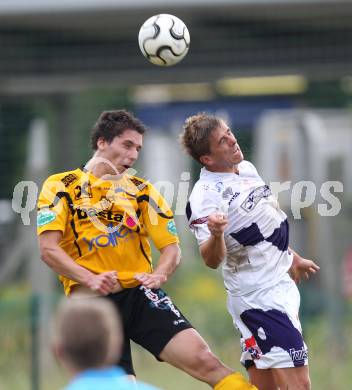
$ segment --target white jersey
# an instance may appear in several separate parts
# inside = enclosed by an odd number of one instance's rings
[[[286,214],[280,209],[276,199],[272,194],[270,189],[258,174],[256,168],[249,162],[244,160],[238,166],[239,174],[211,172],[203,168],[198,181],[195,185],[190,196],[186,211],[191,230],[195,234],[199,245],[203,243],[211,236],[207,226],[207,219],[210,214],[219,211],[228,213],[229,223],[225,231],[225,240],[227,251],[226,259],[223,264],[223,276],[226,289],[231,295],[238,296],[244,295],[259,289],[274,285],[284,278],[292,263],[293,255],[288,251],[289,233],[289,228]]]

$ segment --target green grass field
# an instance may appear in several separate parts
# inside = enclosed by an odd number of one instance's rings
[[[0,298],[0,390],[32,390],[31,365],[32,358],[31,341],[30,301],[25,290],[18,289],[15,294],[3,293]],[[243,372],[239,364],[239,351],[238,336],[233,329],[230,317],[226,311],[224,301],[224,291],[217,289],[217,284],[211,279],[204,276],[198,281],[193,280],[192,300],[184,298],[190,294],[186,287],[182,289],[182,294],[176,289],[172,292],[177,295],[184,312],[209,343],[213,351],[228,365]],[[306,319],[304,325],[305,338],[309,348],[312,389],[331,390],[347,389],[351,380],[352,354],[352,340],[349,336],[352,325],[352,318],[347,316],[344,325],[345,338],[341,335],[341,343],[333,347],[329,335],[326,318],[322,315]],[[153,384],[165,390],[200,390],[210,388],[195,380],[178,370],[157,361],[148,353],[142,350],[139,346],[134,346],[133,353],[136,371],[139,379]],[[67,382],[67,378],[63,372],[49,355],[47,355],[44,371],[41,372],[40,390],[57,390],[63,387]]]

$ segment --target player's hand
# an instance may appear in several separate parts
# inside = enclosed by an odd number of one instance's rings
[[[100,274],[94,274],[88,279],[86,283],[86,287],[87,287],[93,291],[103,295],[107,295],[112,292],[113,288],[116,286],[117,282],[117,272],[115,271],[108,271]]]
[[[155,289],[160,288],[162,284],[164,284],[167,280],[167,279],[166,275],[162,274],[154,273],[139,273],[134,275],[135,279],[139,281],[144,286],[148,288]]]
[[[208,228],[211,234],[216,237],[220,237],[224,232],[228,224],[228,219],[226,215],[224,213],[220,212],[215,212],[217,213],[210,214],[208,218],[208,223],[207,221]]]
[[[309,279],[309,278],[311,274],[315,274],[320,268],[314,261],[307,259],[303,258],[300,256],[296,254],[295,256],[294,254],[294,259],[290,269],[289,273],[291,277],[296,283],[300,282],[302,278]]]

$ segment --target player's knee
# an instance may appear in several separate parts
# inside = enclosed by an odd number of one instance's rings
[[[299,389],[302,390],[310,390],[311,388],[311,382],[309,376],[304,376],[306,377],[301,378],[299,382]]]
[[[212,353],[210,349],[205,347],[201,349],[197,355],[196,362],[196,367],[198,372],[202,374],[203,377],[211,376],[215,373],[224,369],[225,368],[216,356]]]

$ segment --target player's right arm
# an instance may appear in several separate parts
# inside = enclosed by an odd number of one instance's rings
[[[228,223],[227,211],[228,207],[222,198],[220,193],[215,188],[214,183],[207,183],[199,182],[195,185],[186,208],[186,213],[190,226],[191,231],[195,235],[199,245],[200,253],[206,265],[211,268],[216,269],[225,258],[227,252],[225,242],[224,233]]]
[[[60,244],[69,221],[69,216],[73,207],[71,198],[62,180],[62,174],[58,174],[49,177],[43,185],[38,201],[37,229],[39,242],[40,254],[43,261],[57,273],[77,282],[82,285],[91,289],[101,294],[108,294],[112,289],[116,282],[116,271],[110,271],[98,275],[93,273],[81,266],[61,248]]]
[[[224,236],[224,232],[228,222],[227,216],[223,214],[217,212],[209,215],[207,225],[208,229],[210,233],[210,237],[204,242],[200,246],[200,252],[203,259],[206,265],[211,268],[215,269],[219,266],[226,256],[226,248]]]
[[[116,271],[109,271],[96,275],[78,264],[58,245],[62,239],[62,232],[57,230],[46,230],[39,235],[39,244],[40,254],[43,261],[58,274],[63,275],[68,278],[77,282],[95,292],[106,295],[111,292],[115,285],[117,280],[117,275]]]

